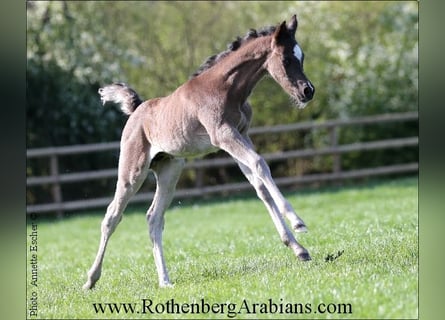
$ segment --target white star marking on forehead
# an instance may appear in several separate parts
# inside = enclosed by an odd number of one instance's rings
[[[298,59],[301,64],[302,54],[303,56],[303,54],[301,49],[298,44],[295,44],[294,48],[293,49],[294,56]]]

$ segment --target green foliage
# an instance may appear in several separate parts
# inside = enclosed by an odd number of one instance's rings
[[[94,1],[88,2],[72,1],[27,1],[27,48],[28,66],[27,89],[27,144],[29,148],[118,140],[126,118],[114,108],[101,108],[96,88],[113,81],[127,81],[144,99],[167,95],[184,82],[207,57],[222,51],[238,35],[243,35],[250,29],[278,23],[297,13],[299,18],[299,28],[296,36],[305,53],[305,72],[316,87],[315,98],[305,110],[296,110],[283,90],[269,77],[260,82],[251,96],[254,113],[253,125],[257,126],[313,120],[354,117],[364,115],[416,110],[418,95],[418,3],[410,1],[373,2],[304,2],[270,1],[246,2],[204,1],[170,2]],[[255,137],[255,143],[260,153],[303,148],[321,148],[330,141],[325,131]],[[415,136],[419,130],[416,124],[396,125],[391,126],[355,127],[340,132],[340,144],[392,137]],[[380,152],[345,155],[342,165],[344,169],[417,160],[418,152],[415,147],[396,153]],[[114,156],[111,160],[90,158],[61,165],[71,171],[116,165]],[[330,162],[315,160],[311,166],[303,163],[301,171],[290,163],[282,163],[280,174],[326,171]],[[42,172],[42,168],[33,162],[28,165],[28,172]],[[96,186],[91,189],[104,190]]]
[[[252,96],[252,103],[256,109],[254,125],[262,125],[309,119],[323,119],[417,109],[418,41],[417,3],[413,2],[351,2],[346,4],[339,2],[316,2],[294,3],[276,1],[254,2],[192,2],[35,2],[28,10],[28,58],[51,60],[65,70],[70,70],[79,81],[91,84],[102,84],[112,81],[127,81],[146,98],[167,95],[187,79],[207,57],[225,49],[226,44],[249,29],[278,23],[297,12],[300,22],[297,39],[302,45],[306,55],[305,64],[306,73],[316,86],[316,97],[307,110],[300,112],[290,109],[291,104],[285,93],[270,79],[265,79]]]
[[[166,260],[175,287],[171,289],[159,289],[144,214],[146,208],[134,208],[128,211],[110,241],[101,278],[94,290],[84,293],[81,288],[97,248],[100,232],[101,213],[55,221],[37,220],[38,240],[38,288],[29,285],[30,274],[28,273],[28,298],[32,291],[38,292],[39,318],[75,319],[110,318],[146,318],[148,314],[95,314],[92,303],[104,302],[113,303],[130,302],[139,303],[141,299],[152,299],[157,303],[173,299],[182,303],[190,303],[204,299],[209,303],[231,302],[240,305],[245,298],[251,302],[267,302],[269,298],[275,302],[310,303],[314,306],[319,303],[351,303],[352,314],[330,314],[331,319],[380,319],[384,318],[399,319],[417,318],[418,306],[418,227],[417,179],[411,178],[353,188],[289,194],[288,198],[309,226],[309,233],[299,236],[299,241],[311,252],[313,260],[305,263],[298,261],[289,249],[282,245],[263,204],[256,198],[226,200],[221,202],[177,206],[167,213],[164,236]],[[158,314],[153,318],[226,318],[226,314],[219,314],[181,315]],[[248,315],[240,314],[235,318],[280,318],[286,315],[257,313]],[[328,256],[338,255],[339,251],[344,253],[332,261],[325,261]],[[320,318],[320,314],[303,314],[304,318]],[[301,315],[287,315],[287,319]]]
[[[105,141],[111,141],[118,136],[125,121],[123,116],[108,108],[102,108],[97,96],[98,85],[88,85],[80,82],[71,74],[67,71],[62,69],[53,61],[43,62],[29,59],[27,77],[27,140],[28,146],[39,147],[89,143]]]

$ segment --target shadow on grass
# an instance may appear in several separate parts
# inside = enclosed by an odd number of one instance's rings
[[[279,270],[292,268],[296,262],[291,257],[288,259],[277,259],[265,256],[251,256],[247,257],[239,257],[232,259],[225,258],[220,260],[218,258],[210,263],[203,264],[198,262],[194,265],[185,267],[178,265],[177,276],[175,280],[177,284],[192,282],[206,282],[210,280],[219,280],[238,278],[241,276],[252,275],[259,275],[266,272],[273,272]],[[187,273],[183,272],[187,269]]]

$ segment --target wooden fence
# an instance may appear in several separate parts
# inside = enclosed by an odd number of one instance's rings
[[[281,125],[270,127],[258,127],[249,129],[250,135],[258,135],[303,130],[328,129],[330,138],[330,146],[320,149],[314,149],[294,150],[276,153],[262,154],[267,162],[296,158],[303,158],[328,155],[333,156],[332,172],[325,173],[277,178],[275,180],[278,186],[286,186],[301,183],[324,181],[339,181],[343,179],[347,179],[401,173],[413,173],[418,171],[418,163],[407,163],[348,171],[341,171],[341,155],[348,152],[384,149],[396,149],[404,147],[418,145],[418,136],[357,143],[342,145],[338,145],[338,132],[341,127],[352,125],[377,124],[388,122],[418,121],[418,112],[377,115],[344,120],[339,119],[322,122],[309,122]],[[105,206],[111,201],[111,197],[84,200],[64,201],[61,184],[117,177],[117,169],[111,169],[61,174],[59,170],[59,156],[74,155],[119,149],[119,142],[104,143],[33,149],[27,150],[27,159],[38,158],[48,158],[50,171],[50,176],[28,176],[26,182],[27,187],[42,185],[51,185],[52,203],[34,204],[27,206],[27,214],[33,214],[45,212],[56,212],[60,214],[66,211]],[[250,189],[251,185],[247,181],[242,183],[230,183],[213,186],[206,186],[199,183],[193,188],[176,190],[176,198],[196,197],[223,192],[227,193]],[[235,166],[235,162],[229,157],[222,158],[196,160],[186,163],[186,169],[196,170],[198,172],[208,168]],[[153,198],[154,192],[137,193],[129,203],[148,202]]]

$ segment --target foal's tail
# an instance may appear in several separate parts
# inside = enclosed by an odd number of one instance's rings
[[[120,105],[121,109],[124,113],[128,115],[132,114],[139,105],[143,102],[138,95],[134,90],[123,83],[114,83],[99,89],[98,92],[100,94],[102,103],[104,106],[106,102],[113,102]]]

